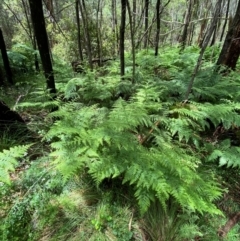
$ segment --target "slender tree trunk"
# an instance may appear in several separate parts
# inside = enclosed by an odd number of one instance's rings
[[[221,51],[217,62],[217,65],[224,65],[229,68],[233,70],[235,70],[238,58],[239,58],[240,52],[240,0],[239,0],[235,16],[234,17],[233,21],[227,34]]]
[[[12,73],[10,66],[8,57],[5,43],[2,32],[1,27],[0,29],[0,47],[3,61],[4,67],[6,74],[7,79],[10,84],[13,84]]]
[[[119,53],[119,37],[117,27],[117,19],[116,4],[116,0],[112,0],[111,10],[112,14],[112,29],[114,38],[113,45],[112,55],[114,56]]]
[[[125,48],[124,42],[125,34],[126,16],[126,12],[127,0],[121,0],[121,17],[120,34],[120,75],[123,77],[125,74],[125,58],[124,54]]]
[[[82,18],[83,25],[84,29],[84,33],[86,41],[85,41],[86,43],[88,58],[89,65],[91,70],[93,70],[92,54],[91,41],[91,40],[88,28],[87,11],[86,9],[85,0],[79,0],[79,5]]]
[[[22,3],[25,15],[27,21],[27,25],[29,30],[29,36],[32,43],[33,49],[36,50],[37,48],[36,40],[35,36],[32,32],[31,20],[30,22],[28,11],[27,12],[28,7],[25,2],[25,0],[22,0]],[[36,52],[34,55],[34,60],[35,68],[36,72],[39,72],[40,71],[39,64]]]
[[[145,0],[145,12],[144,21],[145,19],[144,24],[144,32],[146,33],[144,39],[144,48],[146,49],[148,46],[148,28],[149,18],[148,20],[149,13],[148,15],[149,11],[149,0]]]
[[[215,29],[217,27],[218,17],[220,13],[222,4],[222,0],[218,0],[216,4],[215,11],[213,18],[210,25],[203,43],[200,52],[197,63],[194,70],[189,83],[188,88],[186,92],[185,99],[186,101],[189,97],[190,93],[191,93],[194,81],[195,78],[202,61],[203,55],[208,44]]]
[[[98,54],[98,65],[101,66],[102,66],[102,38],[101,34],[102,24],[102,10],[101,12],[102,7],[102,5],[101,7],[102,1],[100,0],[98,0],[97,15],[97,38]],[[100,17],[99,19],[99,15],[100,13]]]
[[[47,33],[46,30],[43,11],[42,2],[41,0],[29,0],[29,4],[30,8],[33,27],[36,38],[39,51],[43,67],[47,85],[47,89],[55,96],[52,97],[55,97],[56,91],[54,77],[52,65],[50,52]]]
[[[203,21],[200,32],[198,39],[199,40],[198,44],[201,49],[203,44],[206,34],[207,34],[205,30],[207,29],[208,23],[209,19],[208,21],[209,12],[212,12],[210,11],[212,7],[212,3],[211,1],[207,1],[206,6],[202,6],[203,10],[204,17],[202,17],[203,19]],[[206,8],[206,12],[205,10]],[[200,17],[201,19],[201,16]]]
[[[138,36],[135,38],[137,39],[137,43],[135,44],[135,48],[137,49],[141,48],[142,40],[143,39],[146,37],[148,40],[149,36],[149,32],[150,32],[149,30],[153,23],[155,19],[155,12],[154,15],[151,26],[147,28],[147,29],[144,33],[143,35],[141,29],[144,23],[145,11],[145,6],[143,7],[138,9],[137,11],[137,15],[141,16],[138,19],[138,23],[136,23],[135,32],[136,34],[138,29],[139,30],[141,30],[137,32],[139,33]]]
[[[80,23],[79,8],[79,2],[80,1],[76,0],[75,3],[76,19],[77,25],[78,35],[77,33],[78,43],[78,50],[79,56],[81,61],[83,61],[82,47],[81,42],[81,32]]]
[[[53,4],[53,0],[43,0],[43,2],[44,2],[49,15],[50,22],[55,23],[54,11]]]
[[[207,26],[207,24],[208,20],[206,18],[201,21],[200,31],[199,33],[197,43],[198,41],[198,45],[201,49],[202,45],[204,36],[204,32]]]
[[[112,51],[112,55],[114,56],[116,51],[116,42],[117,42],[116,38],[116,34],[115,19],[115,0],[112,0],[111,3],[111,17],[112,23],[111,21],[112,25],[113,39]]]
[[[229,14],[230,0],[228,0],[227,5],[226,13],[225,17],[225,21],[224,22],[222,31],[220,39],[220,42],[222,42],[226,27],[228,19]]]
[[[155,56],[158,56],[159,41],[160,33],[160,10],[161,0],[157,0],[156,7],[156,21],[157,27],[155,41]]]
[[[134,34],[133,23],[132,18],[133,20],[133,15],[131,13],[131,8],[128,0],[127,1],[127,7],[129,15],[130,29],[131,40],[132,50],[132,82],[134,82],[135,74],[135,68],[136,70],[135,61],[135,47]]]
[[[137,9],[137,1],[135,0],[133,0],[133,4],[132,19],[132,27],[133,25],[132,29],[133,27],[133,32],[135,32],[136,27],[136,23]]]
[[[184,50],[185,47],[187,42],[188,32],[189,23],[190,23],[192,15],[192,11],[194,3],[194,0],[189,0],[188,8],[186,12],[184,23],[184,26],[182,35],[180,40],[181,46],[181,50]]]

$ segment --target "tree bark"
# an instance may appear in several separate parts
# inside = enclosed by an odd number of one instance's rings
[[[42,5],[42,1],[40,0],[29,0],[29,4],[30,8],[33,27],[36,38],[39,51],[43,67],[46,80],[47,88],[50,92],[55,98],[56,91],[54,77],[51,59],[50,51],[49,47],[47,34],[45,24],[43,10]]]
[[[187,42],[188,32],[189,23],[190,23],[192,15],[192,11],[194,3],[194,0],[189,0],[188,8],[185,16],[183,32],[180,40],[181,46],[181,50],[184,50],[185,47]]]
[[[120,35],[120,67],[120,75],[123,77],[125,74],[125,58],[124,53],[125,49],[124,42],[125,33],[126,17],[126,12],[127,0],[121,0],[121,18]]]
[[[117,19],[116,4],[116,0],[112,0],[111,8],[112,20],[112,29],[114,38],[112,51],[112,55],[114,56],[119,53],[119,38],[117,26]]]
[[[208,44],[215,29],[217,25],[218,19],[219,14],[221,9],[222,4],[222,0],[218,0],[216,4],[215,11],[214,15],[208,30],[204,39],[200,53],[198,59],[197,63],[195,67],[189,83],[187,91],[186,90],[185,100],[188,100],[190,94],[193,86],[194,80],[198,71],[200,66],[201,66],[201,62],[203,57],[203,55]]]
[[[156,17],[157,27],[155,41],[155,56],[158,56],[159,39],[160,33],[160,10],[161,0],[157,0],[156,7]]]
[[[131,8],[128,0],[127,1],[127,7],[129,15],[130,31],[131,40],[132,50],[132,82],[134,82],[135,74],[135,68],[136,70],[135,61],[136,63],[135,58],[135,48],[134,33],[133,16],[134,13],[131,14]]]
[[[76,16],[77,28],[78,32],[77,36],[78,40],[78,49],[80,60],[83,61],[82,47],[81,42],[81,31],[80,24],[79,9],[79,2],[80,1],[76,0],[75,5]]]
[[[82,18],[83,25],[84,29],[85,40],[87,49],[88,61],[89,65],[91,70],[93,70],[92,55],[91,39],[90,36],[88,28],[87,11],[85,3],[85,0],[79,0],[79,5]]]
[[[26,11],[29,9],[26,3],[25,4],[25,0],[22,0],[22,4],[23,8],[27,23],[27,26],[29,31],[27,31],[27,35],[29,32],[29,37],[32,43],[33,48],[35,51],[37,48],[36,39],[34,34],[32,32],[31,22],[29,18],[29,14],[27,13],[30,11]],[[37,55],[36,50],[35,52],[34,56],[34,60],[35,68],[36,72],[39,72],[40,71],[38,58]]]
[[[221,35],[220,40],[220,42],[222,42],[223,36],[225,32],[225,29],[227,24],[229,12],[230,2],[230,0],[228,0],[227,5],[226,13],[225,18],[225,20],[223,26]]]
[[[144,21],[145,19],[144,24],[144,30],[146,34],[144,38],[144,48],[147,48],[148,44],[148,33],[147,35],[148,29],[148,25],[149,21],[148,20],[149,4],[149,0],[145,0],[145,12]]]
[[[102,66],[102,37],[101,33],[102,25],[102,1],[100,0],[98,0],[97,9],[97,27],[96,25],[97,29],[97,44],[98,58],[99,60],[98,65],[101,66]],[[99,16],[100,14],[100,18]]]
[[[6,47],[2,32],[1,28],[0,27],[0,46],[3,62],[6,74],[7,79],[10,84],[13,84],[12,73],[10,66],[8,57],[6,49]]]
[[[217,62],[217,65],[224,65],[229,68],[233,70],[235,70],[238,58],[239,58],[240,52],[240,0],[239,0],[235,16],[234,17],[233,21],[227,34],[221,51]]]

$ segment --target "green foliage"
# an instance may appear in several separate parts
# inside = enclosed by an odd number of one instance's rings
[[[38,53],[39,52],[35,50],[26,45],[22,44],[15,44],[14,46],[13,44],[11,51],[8,51],[8,55],[10,62],[12,70],[16,76],[19,75],[28,73],[32,73],[34,72],[35,54],[39,60]]]
[[[180,240],[193,240],[197,237],[214,239],[218,223],[213,227],[209,227],[210,236],[207,236],[207,227],[201,224],[207,212],[217,218],[221,212],[215,205],[222,194],[221,177],[226,176],[229,167],[239,167],[238,155],[239,127],[239,77],[233,73],[226,77],[219,76],[207,61],[198,74],[189,100],[182,100],[198,53],[198,47],[186,48],[184,54],[179,54],[179,48],[166,48],[157,58],[143,50],[137,54],[136,76],[131,80],[131,55],[127,60],[128,76],[123,81],[118,75],[118,61],[111,63],[106,67],[76,75],[72,80],[67,75],[62,79],[58,77],[59,99],[50,102],[50,96],[40,88],[28,95],[28,101],[18,106],[25,109],[40,110],[44,117],[47,110],[58,106],[58,110],[48,115],[47,121],[48,127],[40,132],[44,137],[43,141],[51,148],[44,155],[50,159],[51,164],[44,164],[37,170],[32,166],[21,179],[20,189],[28,193],[18,202],[13,202],[21,211],[18,218],[13,209],[9,209],[9,217],[4,221],[6,232],[13,230],[14,224],[26,215],[25,230],[28,234],[36,233],[35,238],[39,238],[41,232],[51,240],[67,239],[72,240],[145,240],[139,237],[141,231],[134,229],[129,231],[127,227],[132,212],[126,207],[126,215],[114,196],[121,196],[135,208],[134,200],[138,203],[145,234],[154,241],[161,237],[165,240]],[[72,183],[75,178],[91,183],[91,187]],[[59,230],[52,233],[46,229],[47,223]],[[51,165],[51,171],[43,171],[47,165]],[[114,182],[121,183],[118,187],[114,186]],[[216,171],[216,163],[221,163]],[[204,223],[211,222],[209,217]],[[11,238],[17,237],[16,232]],[[19,229],[25,229],[20,224]]]
[[[155,98],[155,87],[146,91],[140,88],[135,96],[128,102],[121,99],[116,101],[111,109],[94,105],[87,106],[77,103],[68,103],[64,105],[50,116],[58,119],[47,134],[46,139],[52,140],[52,146],[54,150],[51,154],[57,167],[63,175],[66,180],[86,167],[98,185],[106,178],[122,178],[123,182],[135,186],[135,194],[142,212],[147,210],[151,202],[157,198],[164,206],[171,195],[184,207],[194,210],[219,213],[212,203],[221,193],[214,179],[206,181],[198,168],[200,161],[197,157],[193,157],[191,152],[171,141],[171,137],[178,133],[179,138],[188,141],[198,126],[204,124],[205,114],[200,112],[196,116],[184,106],[169,111],[167,103],[163,103]],[[180,118],[166,118],[176,112]],[[190,134],[185,130],[190,127]]]
[[[0,153],[0,182],[7,183],[5,184],[10,184],[11,180],[9,172],[11,171],[13,172],[18,164],[18,159],[24,157],[26,154],[26,152],[30,146],[31,145],[21,145],[23,146],[18,146],[12,147],[8,150],[4,150],[1,152]]]
[[[198,216],[186,210],[181,212],[179,205],[170,200],[166,209],[163,209],[162,205],[158,202],[152,203],[149,209],[144,216],[144,218],[141,223],[141,226],[144,230],[148,237],[152,240],[194,240],[195,237],[202,237],[203,235],[200,230],[200,229],[197,225]]]
[[[55,220],[59,210],[54,209],[52,205],[49,202],[53,199],[55,195],[62,191],[62,181],[61,176],[47,168],[47,161],[44,159],[39,159],[29,167],[28,167],[24,173],[18,173],[19,177],[16,183],[15,181],[9,191],[8,200],[5,199],[1,188],[1,193],[3,197],[3,201],[0,206],[4,208],[5,216],[1,220],[0,230],[1,230],[0,236],[2,240],[11,240],[15,241],[19,240],[37,240],[39,233],[43,225],[49,224]]]

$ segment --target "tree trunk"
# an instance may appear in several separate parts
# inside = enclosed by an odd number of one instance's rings
[[[0,135],[6,132],[9,134],[15,134],[17,133],[18,135],[27,134],[27,132],[31,133],[30,132],[27,127],[26,124],[20,115],[16,112],[11,110],[4,102],[0,100]]]
[[[119,46],[118,48],[119,42],[119,37],[117,27],[117,19],[116,4],[116,0],[112,0],[111,8],[112,20],[112,29],[114,38],[112,51],[112,55],[114,56],[119,53]]]
[[[132,82],[134,82],[135,74],[135,68],[136,70],[135,61],[136,63],[135,58],[135,49],[134,32],[134,27],[132,19],[133,21],[133,15],[134,13],[131,14],[131,8],[128,0],[127,1],[127,7],[129,15],[130,31],[131,40],[132,50]]]
[[[97,43],[98,59],[99,59],[98,64],[100,66],[102,66],[102,37],[101,33],[102,25],[102,1],[100,0],[98,0],[97,11],[97,15],[96,13],[97,17]],[[99,16],[100,14],[100,18]]]
[[[127,0],[121,0],[121,18],[120,35],[120,75],[123,77],[125,74],[125,60],[124,53],[125,49],[124,42],[125,33],[126,15],[126,10]]]
[[[217,62],[217,65],[224,65],[229,68],[233,70],[235,70],[238,58],[239,58],[240,52],[240,0],[239,0],[235,16],[234,17],[233,21],[227,34],[221,51]]]
[[[40,0],[29,0],[29,4],[30,8],[32,21],[34,30],[41,59],[43,67],[47,85],[47,89],[51,92],[50,93],[54,95],[53,97],[55,97],[56,91],[54,77],[51,59],[50,51],[49,47],[47,34],[45,24],[43,10],[42,5],[42,1]]]
[[[220,42],[222,42],[223,36],[225,32],[225,29],[227,24],[229,12],[230,2],[230,0],[228,0],[227,5],[226,13],[225,18],[225,20],[223,26],[221,35],[220,40]]]
[[[201,66],[201,62],[205,51],[208,44],[215,29],[217,27],[218,17],[220,13],[223,0],[218,0],[216,3],[215,12],[210,25],[207,32],[202,45],[196,66],[195,67],[189,83],[187,91],[186,90],[185,100],[188,100],[190,93],[191,93],[194,81],[200,66]]]
[[[180,40],[181,46],[181,50],[184,50],[185,47],[187,42],[188,32],[189,23],[190,23],[192,15],[192,11],[194,3],[194,0],[189,0],[188,8],[185,16],[183,32]]]
[[[79,0],[79,5],[82,18],[83,25],[84,29],[85,40],[87,49],[88,61],[89,65],[91,70],[93,70],[92,55],[91,39],[90,36],[88,28],[87,11],[85,3],[85,0]]]
[[[29,9],[26,3],[25,4],[25,0],[22,0],[22,4],[23,8],[27,23],[27,26],[29,30],[27,33],[28,34],[29,32],[29,37],[32,43],[33,49],[36,50],[37,48],[36,40],[35,36],[32,32],[32,29],[30,21],[28,12],[30,11],[26,11]],[[38,59],[36,51],[35,50],[34,59],[35,68],[36,72],[39,72],[40,71]]]
[[[80,1],[76,0],[75,4],[76,18],[77,25],[78,35],[77,33],[78,41],[78,49],[80,60],[83,61],[82,47],[81,42],[81,35],[80,24],[79,9],[79,2]]]
[[[161,0],[157,0],[156,7],[156,17],[157,27],[155,41],[155,56],[158,56],[159,39],[160,33],[160,10]]]
[[[136,19],[137,13],[136,15],[137,9],[137,1],[135,0],[133,0],[133,4],[132,19],[132,24],[133,28],[132,26],[134,33],[136,29]]]
[[[12,73],[10,66],[8,57],[6,49],[5,43],[2,32],[1,27],[0,29],[0,46],[3,62],[6,74],[7,79],[10,84],[13,84]]]
[[[145,0],[145,12],[144,21],[145,19],[144,24],[144,30],[146,34],[144,38],[144,48],[147,48],[148,44],[148,32],[147,34],[148,30],[148,25],[149,21],[148,20],[149,4],[149,0]]]

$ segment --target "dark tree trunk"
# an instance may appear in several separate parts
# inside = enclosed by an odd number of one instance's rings
[[[145,14],[144,18],[145,22],[144,20],[144,26],[145,24],[144,29],[146,34],[144,38],[144,48],[147,48],[148,44],[148,33],[147,35],[148,29],[148,21],[149,23],[148,19],[149,5],[149,0],[145,0]]]
[[[0,85],[3,85],[4,83],[4,77],[3,70],[0,66]]]
[[[125,48],[124,43],[125,30],[126,18],[126,12],[127,0],[121,0],[121,18],[120,35],[120,72],[121,76],[124,76],[125,74],[125,61],[124,52]]]
[[[8,134],[16,134],[16,133],[20,135],[24,133],[25,134],[30,133],[30,131],[28,129],[26,124],[20,115],[16,112],[10,109],[4,102],[0,100],[0,134],[8,132]]]
[[[133,30],[135,33],[136,29],[136,19],[137,13],[136,15],[137,11],[137,1],[135,0],[133,0],[133,9],[132,13],[133,11],[132,16],[132,22]]]
[[[156,16],[157,28],[155,40],[155,56],[158,56],[159,39],[160,33],[160,10],[161,0],[157,0],[156,7]]]
[[[223,36],[225,32],[225,29],[227,24],[229,12],[230,2],[230,0],[228,0],[227,5],[226,13],[225,18],[225,20],[223,26],[221,35],[220,40],[220,42],[222,42]]]
[[[185,17],[183,32],[180,40],[181,45],[181,49],[182,51],[185,47],[187,42],[188,32],[189,24],[191,20],[192,14],[193,4],[194,4],[193,0],[189,0],[189,3],[187,11]]]
[[[13,84],[12,73],[10,66],[9,61],[7,54],[6,48],[2,32],[1,27],[0,29],[0,46],[3,62],[6,74],[7,79],[10,84]]]
[[[233,70],[235,70],[238,58],[239,58],[240,52],[240,0],[239,0],[235,16],[228,32],[225,39],[222,49],[217,62],[217,65],[224,65],[229,68]]]
[[[47,34],[45,24],[43,10],[42,5],[42,1],[40,0],[29,0],[29,4],[31,13],[31,15],[34,31],[36,38],[39,51],[43,67],[47,85],[47,89],[49,89],[50,93],[54,94],[55,96],[56,92],[54,77],[52,65],[50,52]]]
[[[116,4],[116,0],[112,0],[111,8],[112,16],[112,29],[114,37],[115,42],[114,40],[113,44],[112,55],[114,56],[119,53],[119,46],[118,48],[119,42],[119,38],[117,26],[117,19]]]
[[[82,47],[81,42],[81,33],[80,24],[79,9],[79,0],[76,0],[75,4],[76,18],[77,24],[78,36],[77,34],[78,40],[78,49],[80,60],[83,61]]]

